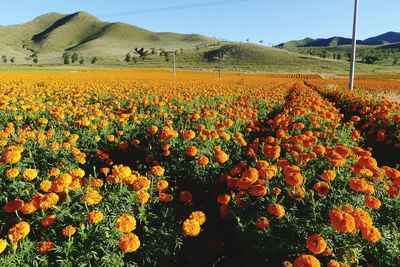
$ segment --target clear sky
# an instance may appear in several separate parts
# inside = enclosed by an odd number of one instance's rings
[[[113,22],[117,21],[124,22],[145,28],[154,31],[168,31],[184,33],[199,33],[214,37],[222,38],[235,41],[243,41],[249,38],[253,43],[263,39],[265,44],[277,44],[284,41],[299,39],[306,37],[320,38],[335,36],[351,37],[354,0],[224,0],[145,0],[141,1],[131,0],[0,0],[0,25],[8,25],[26,22],[42,14],[49,12],[72,13],[78,11],[86,11],[107,21]],[[360,0],[359,40],[389,31],[395,31],[400,32],[400,0]],[[195,5],[209,2],[234,2],[226,5],[204,5],[196,8],[172,10],[165,12],[136,12],[140,11],[188,5]],[[105,16],[111,14],[126,13],[138,13],[115,16]]]

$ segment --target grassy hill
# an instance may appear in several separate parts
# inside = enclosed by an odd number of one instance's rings
[[[8,26],[0,26],[0,56],[6,55],[8,59],[15,57],[15,64],[22,65],[33,65],[32,60],[27,60],[31,54],[38,53],[39,64],[46,67],[63,65],[63,53],[78,53],[80,58],[84,59],[83,67],[96,66],[121,67],[171,68],[172,55],[168,62],[158,53],[162,50],[170,51],[177,50],[177,67],[189,69],[215,69],[221,66],[226,70],[278,71],[283,72],[348,72],[348,63],[343,60],[323,60],[314,56],[309,56],[281,49],[246,43],[224,42],[205,36],[197,34],[182,34],[170,32],[155,32],[128,24],[117,22],[111,23],[102,21],[86,12],[78,12],[71,14],[49,13],[23,24]],[[139,59],[136,64],[124,62],[125,55],[135,47],[141,47],[154,52],[143,60]],[[316,39],[307,38],[302,40],[285,43],[280,48],[295,48],[315,42],[325,42],[321,39]],[[328,41],[329,47],[338,47],[343,42],[336,37]],[[223,62],[218,62],[212,58],[219,55],[224,55]],[[0,69],[12,65],[9,60],[7,63],[0,62]],[[91,65],[90,61],[94,57],[99,58],[95,65]],[[79,66],[79,62],[75,62],[74,66]]]

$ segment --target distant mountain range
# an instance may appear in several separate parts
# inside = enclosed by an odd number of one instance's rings
[[[317,39],[307,38],[300,40],[291,41],[277,45],[276,47],[281,48],[285,48],[290,49],[290,48],[313,47],[335,47],[340,46],[351,45],[352,39],[348,38],[340,37],[335,36],[330,38],[319,38]],[[400,33],[391,31],[386,33],[373,37],[368,38],[364,40],[357,40],[357,44],[371,46],[379,46],[382,48],[400,48]]]

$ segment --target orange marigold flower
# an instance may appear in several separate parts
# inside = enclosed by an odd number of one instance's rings
[[[378,242],[381,238],[381,234],[379,230],[375,227],[374,226],[370,226],[362,229],[362,234],[364,238],[368,241],[372,243],[374,243]]]
[[[268,227],[269,227],[270,224],[268,219],[267,218],[267,217],[262,216],[264,217],[261,217],[257,218],[255,223],[256,227],[260,229],[264,229]]]
[[[204,166],[208,164],[209,162],[209,161],[208,157],[204,156],[200,156],[197,161],[199,165]]]
[[[250,192],[252,196],[257,197],[261,197],[265,195],[266,195],[267,191],[266,187],[260,184],[256,184],[251,187],[251,191]]]
[[[172,195],[170,194],[165,193],[161,192],[159,194],[159,201],[162,202],[171,202],[172,198]]]
[[[284,206],[283,206],[279,204],[269,204],[268,207],[268,213],[269,213],[274,216],[278,218],[281,218],[285,215],[285,211]]]
[[[195,146],[189,146],[186,150],[186,154],[188,157],[192,157],[196,156],[196,155],[198,151],[197,147]]]
[[[38,243],[38,247],[37,250],[38,254],[43,255],[47,253],[55,247],[55,244],[53,242],[49,241],[42,241]]]
[[[294,187],[298,187],[302,184],[304,180],[303,176],[299,173],[291,173],[287,175],[285,175],[285,182],[289,185]]]
[[[315,183],[313,187],[314,190],[320,195],[324,196],[328,195],[330,191],[330,187],[328,183],[322,181],[318,181],[320,182]]]
[[[204,224],[206,220],[206,214],[205,216],[204,212],[200,211],[196,211],[192,212],[189,216],[189,219],[193,220],[197,220],[198,221],[200,225]]]
[[[341,267],[341,265],[338,261],[334,260],[330,260],[327,265],[327,267]]]
[[[264,154],[270,159],[278,159],[280,156],[281,150],[280,146],[272,146],[268,144],[265,144],[264,147]]]
[[[118,230],[124,233],[132,232],[132,231],[136,229],[136,219],[132,216],[130,214],[124,213],[118,217],[115,223]]]
[[[333,170],[324,170],[321,176],[323,180],[328,181],[333,181],[336,177],[336,172]]]
[[[139,239],[137,235],[133,233],[128,233],[119,238],[119,242],[118,244],[120,249],[125,253],[130,253],[134,252],[139,248],[141,244]]]
[[[247,169],[242,173],[242,177],[246,177],[249,178],[252,184],[256,182],[259,178],[259,173],[257,169],[253,168],[249,168]]]
[[[47,216],[40,221],[42,226],[44,227],[48,227],[52,225],[56,222],[57,216],[55,215],[49,215]]]
[[[370,227],[373,223],[372,219],[367,211],[363,210],[359,208],[357,208],[350,214],[354,217],[356,225],[355,225],[357,229],[362,229]]]
[[[153,126],[150,127],[148,131],[150,134],[155,135],[153,134],[157,133],[158,129],[158,127],[153,125]]]
[[[350,233],[354,232],[356,224],[354,217],[351,215],[336,208],[334,208],[330,210],[329,215],[330,220],[333,227],[334,228],[339,231],[345,233]]]
[[[319,267],[321,266],[319,260],[315,257],[311,255],[309,255],[303,254],[295,259],[294,263],[294,267]]]
[[[366,192],[369,186],[368,182],[363,178],[351,178],[349,185],[351,189],[357,192]]]
[[[30,226],[27,222],[21,221],[23,222],[20,222],[11,227],[8,231],[8,235],[10,239],[14,242],[17,242],[26,237],[30,232]]]
[[[365,205],[369,208],[374,209],[378,209],[380,208],[382,203],[381,202],[378,198],[369,196],[367,196],[364,200]]]
[[[67,226],[63,228],[62,227],[61,233],[62,231],[62,235],[70,237],[68,236],[70,236],[74,235],[76,231],[76,228],[70,225],[68,226]]]
[[[97,224],[103,220],[104,216],[102,212],[97,210],[94,210],[90,212],[87,216],[87,220],[88,222],[93,224]]]
[[[197,220],[193,219],[186,219],[182,225],[182,231],[183,231],[185,235],[192,237],[197,237],[201,231],[200,224]]]
[[[186,130],[185,132],[184,130],[183,137],[186,140],[193,140],[191,139],[195,138],[196,135],[194,131],[192,130]]]
[[[309,236],[306,241],[306,245],[308,250],[315,254],[320,254],[324,252],[327,247],[327,244],[323,237],[317,234],[316,234]]]
[[[217,199],[217,203],[222,204],[220,205],[224,205],[228,203],[229,203],[231,198],[230,195],[226,194],[222,194],[218,196]]]

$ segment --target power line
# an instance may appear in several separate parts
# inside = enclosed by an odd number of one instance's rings
[[[215,1],[199,3],[183,5],[174,6],[166,7],[151,9],[134,11],[119,13],[108,14],[97,16],[100,18],[108,18],[124,16],[142,14],[149,14],[153,13],[166,12],[178,10],[205,7],[221,5],[235,4],[237,3],[251,1],[249,0],[221,0],[219,1]]]

